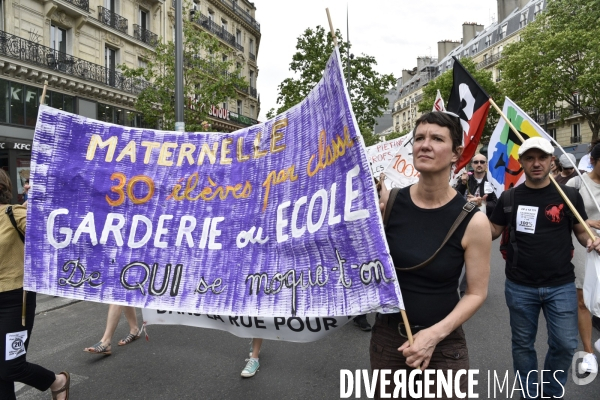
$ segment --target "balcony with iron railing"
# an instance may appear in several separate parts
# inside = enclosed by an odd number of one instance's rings
[[[244,20],[257,31],[260,32],[260,24],[246,11],[237,4],[237,1],[225,0],[221,0],[221,2],[231,9],[236,14]]]
[[[237,43],[235,36],[227,31],[224,27],[220,26],[211,19],[203,14],[196,11],[196,12],[190,14],[190,20],[194,22],[202,27],[208,31],[215,34],[219,38],[228,44],[235,48],[241,48],[243,52],[243,47]]]
[[[89,11],[89,0],[61,0],[68,3],[69,3],[78,8],[86,12],[87,14]]]
[[[87,81],[108,86],[119,90],[137,95],[143,90],[151,85],[142,79],[126,77],[120,72],[73,56],[8,33],[0,30],[0,56],[10,58],[41,67],[45,69]]]
[[[121,16],[106,8],[102,6],[98,6],[98,20],[102,23],[118,30],[126,34],[128,30],[128,20]]]
[[[257,95],[257,89],[255,87],[249,86],[249,92],[250,96],[254,97],[255,98],[259,97]]]
[[[256,61],[256,55],[251,52],[249,52],[249,56],[250,60],[255,61]]]
[[[144,28],[137,24],[134,24],[134,37],[139,40],[153,47],[157,46],[159,40],[158,36],[149,30]]]
[[[494,54],[477,64],[476,69],[481,69],[486,67],[498,61],[502,58],[502,53],[496,53],[498,54]]]

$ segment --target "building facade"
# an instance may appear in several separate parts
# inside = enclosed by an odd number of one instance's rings
[[[29,177],[29,166],[33,133],[44,82],[48,82],[45,103],[53,107],[88,117],[117,124],[135,127],[145,127],[144,121],[134,106],[138,94],[151,83],[123,76],[119,70],[121,64],[133,67],[145,66],[160,40],[172,41],[174,37],[174,2],[158,0],[0,0],[0,163],[0,167],[10,174],[14,188],[15,201],[21,201],[23,184]],[[197,26],[218,37],[245,75],[251,86],[239,89],[237,98],[211,107],[210,121],[217,130],[231,131],[255,124],[260,108],[256,84],[258,69],[256,62],[260,40],[260,26],[254,18],[255,6],[246,0],[198,0],[184,4],[184,17],[198,22]]]
[[[411,71],[403,71],[403,78],[406,74],[406,79],[400,90],[399,96],[395,103],[393,115],[396,132],[402,132],[413,128],[414,122],[420,115],[416,109],[421,98],[422,88],[432,79],[453,68],[453,56],[459,59],[467,57],[471,57],[479,69],[491,70],[494,82],[502,81],[502,72],[498,66],[504,47],[510,43],[520,40],[520,31],[533,21],[546,7],[546,0],[498,0],[497,21],[486,28],[476,23],[463,23],[463,37],[460,42],[446,41],[438,41],[438,59],[433,72],[423,63],[418,62],[418,66]],[[555,110],[544,114],[539,114],[534,111],[530,115],[562,146],[580,156],[580,144],[590,143],[592,135],[589,125],[576,108],[569,111],[569,115],[562,124],[559,117],[561,108],[567,105],[555,104]]]

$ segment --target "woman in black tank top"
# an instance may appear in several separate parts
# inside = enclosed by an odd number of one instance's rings
[[[419,182],[412,186],[401,189],[395,200],[386,229],[388,243],[396,269],[406,311],[415,342],[410,347],[406,337],[406,329],[399,314],[378,315],[372,335],[370,350],[372,369],[407,370],[407,376],[413,368],[441,370],[448,378],[448,370],[469,369],[466,341],[461,325],[474,314],[486,299],[490,266],[491,231],[486,215],[480,212],[470,212],[433,261],[422,268],[405,272],[401,269],[418,265],[432,256],[441,244],[466,202],[449,184],[450,169],[461,155],[462,128],[457,117],[439,111],[422,115],[417,121],[414,136],[413,156],[415,168],[420,172]],[[461,300],[458,295],[458,280],[464,263],[468,289]],[[383,210],[387,202],[388,193],[383,184],[380,203]],[[466,374],[462,376],[460,390],[464,392],[467,388]],[[392,393],[394,389],[393,380],[385,392]],[[452,395],[443,398],[454,398],[458,388],[452,387]],[[438,393],[435,383],[428,393]]]

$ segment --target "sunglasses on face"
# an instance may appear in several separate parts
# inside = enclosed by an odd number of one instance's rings
[[[473,163],[471,164],[476,164],[474,165],[480,164],[484,164],[487,162],[483,160],[475,160],[471,162]]]

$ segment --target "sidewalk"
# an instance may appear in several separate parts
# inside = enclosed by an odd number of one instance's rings
[[[65,298],[52,296],[41,294],[37,294],[37,298],[36,315],[58,309],[82,301],[80,300],[71,299]]]

